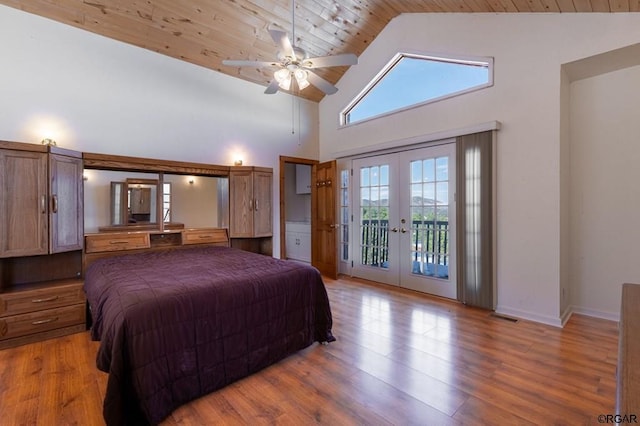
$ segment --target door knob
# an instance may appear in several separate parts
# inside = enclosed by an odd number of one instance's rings
[[[390,230],[395,233],[399,232],[398,231],[398,228],[396,227],[395,227]]]
[[[402,229],[401,227],[401,232],[404,233],[408,232],[407,231],[404,227]]]

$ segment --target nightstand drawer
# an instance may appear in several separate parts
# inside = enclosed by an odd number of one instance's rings
[[[227,236],[226,229],[200,228],[202,229],[189,229],[182,232],[182,245],[196,244],[200,244],[227,243],[228,239]]]
[[[86,235],[85,238],[85,253],[107,252],[128,250],[148,248],[150,247],[150,242],[149,233],[143,232],[138,233],[110,233]]]
[[[56,285],[55,287],[34,289],[0,294],[0,317],[27,313],[76,304],[83,304],[85,300],[82,281],[73,283]]]
[[[49,309],[31,313],[0,318],[0,341],[70,326],[81,324],[85,322],[85,304],[76,305],[59,308]]]

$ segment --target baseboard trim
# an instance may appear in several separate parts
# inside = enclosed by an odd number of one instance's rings
[[[576,306],[577,305],[572,305],[571,308],[573,313],[579,314],[592,317],[619,322],[620,318],[620,312],[614,312],[602,311],[594,309]]]
[[[526,311],[511,308],[502,306],[497,306],[496,313],[532,321],[550,325],[555,327],[562,328],[564,324],[560,317],[557,318],[545,316]]]

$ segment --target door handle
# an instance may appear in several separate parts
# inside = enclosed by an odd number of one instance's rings
[[[390,230],[395,233],[399,232],[398,231],[398,228],[396,227],[395,227]]]
[[[408,231],[404,228],[405,227],[401,228],[401,233],[405,233]]]

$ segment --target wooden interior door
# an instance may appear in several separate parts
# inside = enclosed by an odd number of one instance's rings
[[[322,274],[333,279],[337,278],[338,264],[338,233],[339,227],[336,215],[337,179],[337,171],[336,160],[313,165],[311,190],[312,196],[312,265],[318,269]]]

